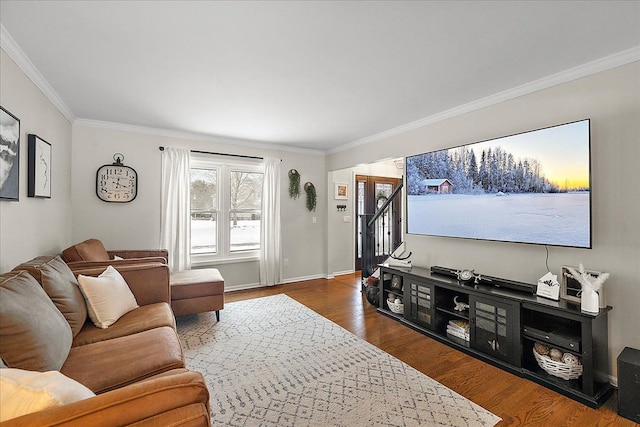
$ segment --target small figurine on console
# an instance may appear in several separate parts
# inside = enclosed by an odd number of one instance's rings
[[[455,305],[454,310],[459,311],[463,311],[469,309],[469,304],[462,302],[457,302],[458,296],[455,296],[454,299],[454,303]]]

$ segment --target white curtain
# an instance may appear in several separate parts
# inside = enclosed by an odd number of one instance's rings
[[[263,180],[262,203],[261,238],[260,249],[260,285],[271,286],[280,283],[281,234],[280,221],[280,159],[264,158],[264,175]]]
[[[190,260],[191,233],[190,220],[190,151],[186,149],[167,148],[163,150],[162,159],[161,237],[161,247],[167,248],[169,257],[168,262],[170,271],[190,270]]]

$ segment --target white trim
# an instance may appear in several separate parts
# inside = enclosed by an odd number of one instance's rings
[[[227,285],[225,282],[225,287],[224,291],[225,293],[230,292],[243,290],[259,288],[264,287],[259,283],[239,284],[235,285]]]
[[[229,144],[253,148],[259,148],[267,150],[273,150],[298,153],[321,156],[325,156],[325,152],[319,150],[309,149],[278,144],[273,144],[261,142],[244,140],[221,136],[209,135],[193,132],[148,127],[133,125],[111,122],[79,118],[75,120],[74,124],[106,129],[164,137],[185,139],[208,142]]]
[[[335,272],[332,274],[332,278],[336,278],[334,277],[337,276],[353,274],[355,273],[355,270],[351,269],[353,270],[347,270],[343,271]]]
[[[191,153],[191,170],[198,169],[216,170],[217,182],[217,218],[216,222],[217,236],[217,253],[191,253],[191,263],[195,265],[203,265],[217,263],[224,263],[228,260],[235,261],[254,260],[259,257],[260,249],[242,250],[232,251],[231,246],[231,231],[229,226],[233,211],[231,203],[231,175],[235,172],[246,172],[264,175],[263,162],[258,160],[240,159],[227,160],[217,156],[199,153]],[[249,210],[262,213],[262,208]]]
[[[2,24],[0,24],[0,46],[13,60],[18,66],[32,81],[52,103],[66,118],[69,122],[73,123],[76,119],[75,115],[59,95],[47,81],[31,61],[22,50]]]
[[[269,286],[264,286],[259,283],[250,283],[246,284],[242,284],[230,285],[225,284],[225,293],[228,292],[251,289],[262,288],[269,288]],[[320,274],[319,275],[305,276],[294,278],[286,279],[277,284],[279,285],[284,285],[292,283],[301,282],[320,279],[330,279],[327,276]]]
[[[640,61],[640,45],[636,47],[604,57],[599,59],[507,90],[440,112],[422,119],[403,125],[327,150],[326,154],[333,154],[384,139],[431,124],[487,107],[522,96],[604,71],[636,61]]]
[[[330,278],[322,274],[316,274],[318,275],[303,276],[295,278],[291,278],[282,280],[279,284],[285,284],[303,281],[306,281],[320,279],[326,279]]]

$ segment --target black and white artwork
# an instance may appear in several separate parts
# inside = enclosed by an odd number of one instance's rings
[[[51,144],[34,134],[28,134],[28,196],[32,197],[51,198]]]
[[[0,200],[18,201],[19,197],[19,171],[20,131],[20,120],[0,106]]]

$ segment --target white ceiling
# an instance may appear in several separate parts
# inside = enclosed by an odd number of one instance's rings
[[[623,54],[627,61],[640,59],[640,1],[433,1],[426,2],[383,1],[227,2],[197,1],[0,1],[0,19],[5,35],[31,63],[66,106],[72,118],[276,144],[286,149],[310,149],[330,152],[389,131],[604,58]]]

